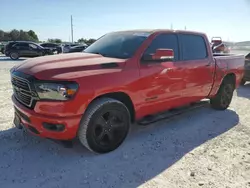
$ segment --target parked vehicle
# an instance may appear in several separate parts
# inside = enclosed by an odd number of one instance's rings
[[[206,35],[196,32],[165,30],[136,30],[132,31],[123,31],[110,33],[103,36],[81,53],[63,54],[27,60],[22,64],[15,67],[11,70],[11,78],[14,91],[12,98],[15,109],[15,116],[14,123],[17,128],[25,128],[35,135],[52,139],[68,141],[76,137],[86,148],[97,153],[106,153],[114,150],[122,144],[128,133],[132,122],[141,122],[145,120],[151,122],[147,117],[168,110],[197,102],[205,98],[210,99],[211,107],[218,110],[225,110],[230,105],[234,91],[239,85],[243,76],[244,56],[225,54],[213,54]]]
[[[243,78],[241,82],[241,85],[246,85],[244,84],[248,81],[250,81],[250,53],[246,55],[245,58],[245,68],[244,66],[245,69]]]
[[[4,44],[2,43],[0,43],[0,51],[3,55],[4,53]]]
[[[5,55],[9,57],[14,60],[20,59],[18,58],[21,57],[36,57],[41,56],[54,54],[53,53],[49,48],[44,48],[41,46],[33,42],[25,41],[12,41],[14,42],[9,42],[5,47]]]
[[[68,53],[81,52],[88,47],[86,46],[88,45],[80,45],[72,47],[71,47],[68,52]]]
[[[230,53],[230,51],[228,47],[224,44],[221,38],[222,37],[213,37],[211,42],[211,46],[214,53]]]
[[[68,53],[70,49],[71,48],[78,45],[79,44],[64,44],[63,43],[62,48],[63,53]]]
[[[61,45],[53,43],[43,43],[39,45],[45,48],[49,48],[53,53],[58,53],[56,54],[62,53],[62,49]]]

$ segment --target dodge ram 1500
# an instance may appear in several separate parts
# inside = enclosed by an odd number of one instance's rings
[[[100,38],[81,53],[65,54],[41,57],[30,59],[11,69],[11,80],[14,92],[12,98],[14,104],[15,114],[14,123],[17,128],[25,128],[35,135],[56,140],[71,140],[77,137],[81,144],[90,150],[97,153],[106,153],[114,150],[122,144],[128,133],[132,123],[140,120],[147,116],[199,101],[205,98],[210,99],[211,107],[218,110],[224,110],[228,108],[231,102],[234,90],[238,87],[242,79],[244,70],[244,56],[227,54],[213,54],[208,40],[205,34],[199,32],[164,30],[133,30],[108,33]]]

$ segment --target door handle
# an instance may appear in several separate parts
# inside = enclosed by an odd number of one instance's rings
[[[210,66],[210,62],[209,64],[206,64],[205,67],[209,67]]]

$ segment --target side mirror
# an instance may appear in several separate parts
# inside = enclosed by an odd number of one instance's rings
[[[157,49],[155,53],[155,54],[152,55],[152,59],[154,60],[171,61],[174,59],[174,51],[171,49]]]
[[[173,61],[174,59],[174,51],[171,49],[157,49],[155,53],[150,55],[144,55],[143,58],[144,61],[161,61],[159,62],[166,61]]]

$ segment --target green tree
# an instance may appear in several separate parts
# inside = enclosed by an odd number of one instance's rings
[[[34,31],[33,30],[29,30],[28,33],[29,36],[35,41],[39,41],[38,37]]]
[[[13,29],[9,34],[9,35],[11,39],[11,40],[15,41],[19,39],[19,35],[20,35],[19,31],[15,29]]]
[[[78,43],[84,43],[88,45],[90,45],[96,41],[97,40],[92,38],[88,39],[80,38],[79,40],[78,38]]]
[[[0,30],[0,41],[4,41],[4,37],[5,33],[3,30]]]
[[[39,41],[37,36],[35,32],[31,30],[28,31],[28,32],[21,30],[20,31],[15,29],[14,29],[9,32],[5,32],[1,30],[0,31],[0,41],[12,41],[16,40],[31,41],[37,42]]]
[[[20,30],[19,40],[26,41],[30,41],[31,39],[31,38],[28,34],[28,33],[22,30]]]
[[[96,41],[96,39],[91,38],[87,41],[87,45],[90,45]]]
[[[53,39],[48,39],[48,42],[53,43],[62,43],[62,40],[57,38]]]

